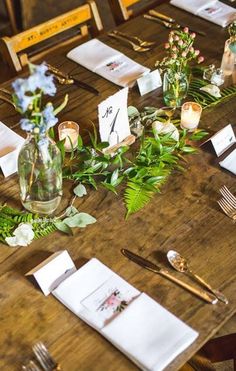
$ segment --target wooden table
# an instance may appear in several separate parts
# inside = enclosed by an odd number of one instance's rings
[[[167,369],[176,370],[190,358],[235,312],[236,307],[235,288],[235,245],[236,229],[232,221],[221,212],[216,202],[219,197],[219,188],[224,184],[236,192],[235,177],[218,166],[214,154],[201,150],[198,155],[188,156],[188,168],[186,172],[173,174],[163,189],[162,194],[156,197],[142,210],[124,221],[125,209],[121,197],[102,189],[96,192],[92,189],[87,197],[78,201],[76,206],[82,211],[89,212],[97,218],[97,223],[77,232],[74,237],[68,237],[58,232],[34,242],[26,248],[11,248],[0,244],[0,305],[1,321],[0,344],[0,369],[6,371],[20,370],[20,366],[31,354],[31,345],[38,340],[44,341],[65,371],[101,371],[105,369],[117,371],[133,370],[138,369],[127,358],[95,331],[75,316],[52,296],[46,297],[23,276],[26,272],[52,253],[66,248],[71,256],[79,265],[87,259],[96,257],[140,290],[145,292],[200,333],[196,342],[178,357]],[[165,256],[169,249],[177,250],[191,261],[192,268],[214,287],[219,288],[230,300],[229,306],[219,302],[216,306],[207,304],[181,288],[161,277],[139,267],[121,255],[120,249],[126,247],[170,269],[172,274],[190,283],[194,283],[169,267]],[[96,121],[98,103],[117,91],[118,87],[68,60],[64,51],[58,55],[50,56],[47,61],[69,72],[78,72],[80,77],[100,90],[101,96],[95,97],[73,86],[59,86],[55,101],[62,100],[65,93],[69,92],[69,104],[59,116],[60,122],[68,119],[76,121],[85,129],[89,124],[89,120]],[[144,39],[157,40],[158,46],[151,52],[139,54],[103,35],[101,40],[152,69],[155,61],[164,55],[163,43],[167,40],[168,30],[141,17],[120,26],[120,30],[138,35]],[[162,4],[158,9],[182,22],[199,28],[208,33],[206,37],[197,37],[196,44],[206,58],[207,65],[213,62],[219,67],[227,32],[223,29],[166,4]],[[217,130],[229,123],[235,123],[236,111],[235,99],[231,99],[202,114],[201,127]],[[20,207],[17,175],[5,180],[1,174],[1,202],[7,201],[10,205]],[[135,87],[129,94],[129,103],[140,108],[147,105],[159,107],[163,105],[161,91],[154,91],[141,98]],[[19,117],[11,107],[1,102],[0,107],[0,120],[10,126],[16,124]],[[71,183],[66,183],[62,207],[66,207],[72,187]],[[22,134],[18,126],[16,131]]]

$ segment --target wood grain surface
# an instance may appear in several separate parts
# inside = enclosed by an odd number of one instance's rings
[[[188,155],[187,171],[183,173],[173,173],[161,194],[157,196],[142,210],[125,221],[125,208],[121,197],[102,189],[98,191],[90,190],[87,197],[77,201],[76,205],[80,211],[91,213],[97,219],[96,223],[78,231],[72,238],[56,232],[45,238],[35,241],[29,247],[11,248],[0,243],[0,370],[7,371],[20,370],[21,364],[32,356],[31,345],[38,340],[44,341],[64,371],[102,371],[106,369],[110,371],[128,371],[138,369],[125,356],[95,331],[79,319],[52,296],[46,297],[23,275],[52,253],[66,248],[78,267],[88,259],[96,257],[138,289],[145,292],[200,333],[196,342],[178,357],[166,370],[176,370],[192,356],[235,312],[236,304],[235,265],[235,250],[236,228],[232,221],[222,213],[216,202],[219,197],[219,189],[224,183],[236,194],[235,176],[219,167],[214,153],[201,148],[198,155]],[[97,104],[110,95],[118,91],[118,87],[67,59],[65,50],[60,50],[57,54],[49,55],[46,61],[68,72],[78,73],[79,78],[92,85],[102,93],[98,98],[74,86],[58,86],[58,93],[54,99],[55,103],[61,101],[67,92],[69,95],[69,104],[59,116],[59,121],[72,120],[78,122],[82,130],[82,136],[86,136],[86,129],[91,128],[90,119],[97,123]],[[176,250],[189,259],[194,270],[214,287],[219,289],[231,300],[228,305],[220,303],[214,306],[207,304],[166,279],[140,268],[121,255],[120,248],[127,248],[169,269],[172,274],[186,282],[194,284],[191,280],[169,267],[165,255],[170,248]],[[139,54],[105,35],[101,36],[101,40],[144,65],[153,69],[155,61],[164,56],[164,44],[168,36],[168,30],[157,24],[140,17],[118,27],[122,31],[137,35],[144,39],[157,40],[157,46],[150,52]],[[206,59],[206,64],[214,63],[219,66],[227,34],[226,30],[191,15],[167,4],[162,4],[158,10],[175,18],[180,22],[199,28],[207,33],[206,37],[197,36],[196,45]],[[221,104],[213,109],[203,112],[200,127],[216,131],[230,123],[235,123],[236,113],[235,98]],[[16,175],[6,179],[0,174],[0,202],[7,202],[12,206],[21,207],[19,199],[18,179]],[[136,87],[129,92],[129,104],[141,108],[148,105],[159,107],[163,106],[161,88],[140,98]],[[20,117],[10,106],[0,102],[0,120],[10,127],[18,122]],[[61,210],[67,205],[73,186],[71,182],[65,182]],[[25,136],[18,126],[13,130]],[[9,88],[10,82],[3,85]]]

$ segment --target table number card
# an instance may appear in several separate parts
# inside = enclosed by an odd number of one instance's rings
[[[235,143],[236,143],[236,139],[232,126],[229,124],[221,130],[219,131],[213,136],[210,139],[215,150],[216,154],[219,157],[221,155]]]
[[[160,74],[158,69],[146,74],[145,74],[141,77],[137,79],[137,82],[141,97],[142,96],[162,86],[162,82]]]
[[[98,105],[99,130],[101,141],[109,142],[109,146],[113,146],[123,141],[126,137],[130,135],[130,130],[128,116],[127,108],[128,96],[128,88],[124,88],[115,94],[111,96]]]
[[[24,138],[23,138],[16,133],[1,122],[0,123],[0,167],[5,177],[7,177],[16,172],[17,172],[17,164],[18,154],[20,150],[20,149],[24,142]]]

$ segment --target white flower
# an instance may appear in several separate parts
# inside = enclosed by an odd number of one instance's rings
[[[165,123],[158,121],[154,121],[152,124],[152,128],[159,134],[166,134],[170,133],[171,134],[170,137],[174,140],[178,142],[179,140],[179,134],[178,130],[173,123],[169,122],[170,123]]]
[[[29,245],[32,241],[34,237],[34,234],[32,225],[28,223],[22,223],[17,227],[13,233],[13,236],[15,237],[6,237],[5,239],[9,246],[25,246]]]

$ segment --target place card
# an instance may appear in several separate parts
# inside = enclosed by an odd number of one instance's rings
[[[141,77],[137,79],[137,82],[140,94],[142,96],[162,86],[162,80],[158,69],[157,69],[153,71],[145,74]]]
[[[131,134],[130,131],[127,108],[128,104],[128,88],[124,88],[113,95],[109,97],[98,105],[99,132],[100,132],[101,141],[105,142],[109,142],[109,146],[113,146],[123,141],[127,137]]]
[[[0,167],[2,170],[4,177],[7,177],[17,172],[17,161],[19,152],[25,140],[25,139],[20,136],[9,128],[4,124],[0,121]]]
[[[231,172],[235,175],[236,175],[236,149],[234,149],[225,159],[219,162],[220,166],[230,171]]]
[[[60,251],[53,254],[33,269],[26,273],[26,276],[33,276],[36,281],[43,292],[45,296],[49,295],[58,285],[76,271],[76,268],[71,258],[66,250]]]
[[[218,157],[221,155],[235,143],[236,143],[236,138],[232,127],[230,123],[229,125],[228,125],[219,131],[214,135],[210,138],[210,140]]]

